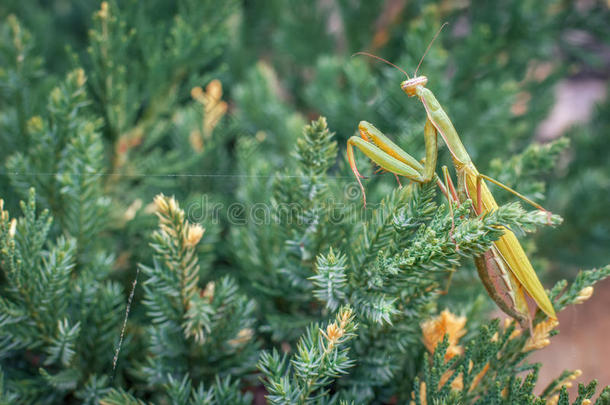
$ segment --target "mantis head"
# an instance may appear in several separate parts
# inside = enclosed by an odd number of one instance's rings
[[[416,88],[419,86],[425,87],[428,80],[426,76],[418,76],[401,82],[401,89],[410,97],[416,96]]]

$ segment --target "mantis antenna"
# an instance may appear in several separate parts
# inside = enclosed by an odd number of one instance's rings
[[[408,73],[396,65],[376,55],[365,52],[357,52],[352,55],[352,57],[358,55],[362,55],[377,59],[391,66],[392,66],[400,71],[404,74],[405,74],[408,79],[410,79]]]
[[[445,22],[439,29],[436,33],[426,49],[419,62],[415,71],[414,76],[415,77],[417,76],[417,72],[422,63],[424,59],[431,47],[434,42],[446,25],[448,25],[448,22]]]
[[[448,22],[444,22],[438,30],[428,45],[417,66],[413,77],[417,77],[417,73],[425,57],[431,48],[431,47],[441,32],[444,28],[444,27],[448,25]],[[394,64],[385,59],[373,54],[366,52],[356,52],[351,56],[362,55],[367,56],[376,59],[385,63],[397,69],[403,73],[409,79],[411,78],[406,71]]]

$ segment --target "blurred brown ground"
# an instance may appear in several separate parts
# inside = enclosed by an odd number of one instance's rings
[[[564,369],[574,370],[579,369],[583,372],[570,390],[570,398],[575,398],[577,394],[577,383],[587,383],[594,379],[598,379],[599,386],[603,387],[610,384],[610,278],[596,284],[593,296],[583,304],[570,306],[563,310],[559,315],[559,334],[551,339],[551,344],[545,348],[536,352],[530,357],[530,361],[542,363],[538,387],[541,392],[552,379],[557,377]]]
[[[565,369],[573,370],[580,369],[583,373],[574,383],[570,390],[570,398],[574,399],[577,394],[577,383],[587,383],[593,379],[598,379],[599,386],[603,387],[610,384],[610,278],[597,284],[593,296],[583,304],[568,307],[559,314],[559,335],[552,338],[549,346],[536,352],[530,357],[530,361],[542,363],[538,387],[539,392]],[[596,104],[605,98],[607,81],[590,77],[563,81],[557,87],[555,95],[555,104],[549,116],[538,128],[537,139],[543,142],[556,138],[574,124],[588,121]]]

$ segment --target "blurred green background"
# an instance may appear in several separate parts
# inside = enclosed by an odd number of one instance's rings
[[[610,216],[606,213],[610,202],[610,164],[606,154],[609,114],[606,89],[610,62],[608,4],[602,1],[507,1],[500,3],[481,1],[408,1],[396,0],[364,2],[346,0],[229,2],[225,5],[187,1],[120,1],[121,18],[132,25],[112,27],[116,35],[112,66],[104,66],[95,43],[88,40],[90,29],[99,28],[100,19],[92,18],[100,6],[98,1],[4,1],[0,7],[0,17],[15,14],[33,35],[31,53],[43,59],[30,73],[35,90],[26,95],[28,115],[44,109],[44,94],[54,80],[79,63],[85,66],[97,109],[105,121],[103,132],[109,161],[116,162],[117,143],[133,134],[133,129],[149,131],[155,139],[127,152],[126,164],[113,166],[118,175],[209,173],[231,174],[242,162],[236,160],[236,139],[265,133],[263,148],[271,152],[268,163],[280,168],[289,158],[293,142],[305,120],[324,115],[342,147],[360,120],[371,121],[415,156],[423,156],[421,107],[399,90],[400,72],[365,57],[350,57],[357,51],[370,51],[412,72],[437,29],[445,21],[449,23],[424,60],[419,73],[429,76],[429,85],[448,112],[480,171],[505,180],[565,218],[563,226],[539,234],[539,255],[551,262],[554,276],[561,277],[573,273],[574,268],[598,266],[610,262]],[[223,97],[229,104],[229,113],[202,153],[196,153],[167,122],[173,108],[193,105],[189,89],[207,84],[214,77],[222,81]],[[229,201],[236,185],[232,178],[138,178],[125,182],[118,197],[127,207],[136,197],[148,201],[158,191],[193,199],[203,191],[218,194],[221,200]],[[562,134],[571,140],[558,165],[542,173],[548,184],[547,199],[529,167],[509,167],[511,157],[533,142],[546,143]],[[2,129],[3,159],[24,146],[6,118]],[[372,198],[378,200],[392,185],[391,176],[381,176],[368,185]],[[14,96],[10,78],[3,87],[2,106],[10,106]],[[95,75],[110,71],[115,77],[110,89]],[[340,161],[338,174],[349,176],[344,161]],[[551,108],[562,100],[560,109],[551,116]],[[440,161],[448,164],[446,152]],[[505,202],[512,197],[500,194]]]
[[[529,239],[526,248],[546,282],[573,277],[577,269],[597,267],[610,263],[610,165],[608,139],[610,132],[610,13],[607,1],[506,0],[501,2],[479,1],[232,0],[223,2],[192,0],[115,1],[106,9],[98,1],[36,0],[4,0],[0,5],[0,159],[3,164],[0,193],[12,213],[34,185],[40,205],[51,209],[56,220],[53,231],[69,228],[74,214],[61,200],[67,184],[61,173],[79,169],[52,166],[65,145],[44,143],[46,129],[32,116],[54,117],[53,88],[74,68],[83,67],[90,101],[79,107],[91,114],[91,125],[101,132],[103,158],[93,164],[101,173],[95,180],[100,194],[108,198],[106,208],[94,212],[108,222],[86,243],[112,253],[112,276],[128,286],[138,263],[150,262],[149,233],[157,224],[149,205],[156,194],[175,195],[193,222],[210,213],[212,204],[267,203],[282,194],[273,181],[278,173],[290,176],[296,169],[294,148],[306,122],[324,115],[339,147],[339,157],[331,169],[332,192],[343,193],[357,206],[361,196],[349,195],[355,182],[345,159],[345,144],[361,119],[373,123],[413,156],[423,157],[423,107],[400,90],[401,72],[367,57],[352,57],[358,50],[374,53],[412,73],[439,27],[449,22],[423,60],[419,73],[428,76],[428,85],[450,117],[479,170],[508,184],[565,219],[561,227],[544,229]],[[207,221],[200,257],[205,281],[226,274],[234,275],[246,289],[263,280],[286,238],[258,227],[236,227],[231,213],[222,209],[217,220]],[[369,204],[376,204],[397,187],[393,175],[373,174],[374,168],[358,153],[360,171],[372,177],[365,182]],[[302,323],[271,340],[295,339],[310,319],[304,318]],[[495,189],[500,204],[515,200],[514,196]],[[351,245],[339,228],[336,243],[341,249]],[[439,163],[451,166],[449,153],[441,146]],[[142,316],[143,309],[137,307],[132,317]],[[468,276],[453,282],[467,284]]]

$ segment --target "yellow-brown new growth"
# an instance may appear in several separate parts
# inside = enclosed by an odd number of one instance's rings
[[[449,346],[445,355],[445,361],[463,353],[463,348],[458,344],[460,338],[467,332],[464,328],[466,321],[466,317],[453,315],[449,310],[443,310],[440,315],[421,324],[424,345],[430,353],[434,353],[437,346],[443,339],[446,334],[448,336]],[[475,377],[471,385],[470,390],[477,386],[489,368],[488,363]],[[451,382],[451,388],[455,390],[461,390],[463,387],[463,375],[461,374]],[[441,377],[438,384],[440,388],[446,383],[453,374],[455,370],[447,370]],[[422,403],[424,403],[426,385],[423,382],[420,392],[422,392]],[[473,368],[473,363],[470,361],[469,368]]]
[[[346,332],[346,328],[351,320],[353,314],[352,310],[348,308],[349,309],[345,309],[338,315],[337,320],[331,323],[327,327],[325,332],[321,328],[319,332],[323,335],[327,342],[327,345],[325,345],[325,351],[328,352],[332,350],[335,345],[339,343]]]
[[[201,239],[204,233],[205,229],[199,224],[194,224],[188,223],[186,227],[185,246],[188,247],[193,247],[197,245]]]
[[[580,290],[574,302],[574,304],[581,304],[587,300],[591,297],[594,291],[594,290],[593,286],[589,286]]]
[[[193,130],[190,135],[190,142],[194,149],[199,152],[203,150],[203,146],[204,139],[210,138],[214,129],[218,123],[226,113],[228,108],[228,104],[222,100],[222,84],[219,80],[214,79],[206,86],[205,91],[200,86],[194,87],[191,91],[191,97],[203,105],[204,109],[204,114],[202,126],[202,134],[197,130]]]
[[[560,323],[555,319],[547,318],[546,320],[536,325],[532,334],[528,339],[523,349],[526,352],[532,350],[544,348],[550,344],[549,333]]]
[[[570,388],[573,386],[572,382],[582,375],[582,371],[578,369],[573,372],[567,376],[561,381],[557,385],[548,395],[551,395],[546,402],[547,405],[557,405],[560,396],[559,392],[563,387]],[[591,401],[588,399],[584,399],[581,405],[590,405]]]
[[[443,339],[446,334],[448,335],[449,345],[444,360],[448,360],[463,352],[463,348],[458,345],[459,339],[467,332],[464,328],[466,321],[466,317],[462,316],[457,316],[453,314],[448,310],[443,310],[440,315],[422,323],[421,325],[423,337],[423,343],[429,352],[433,353],[437,346]]]

